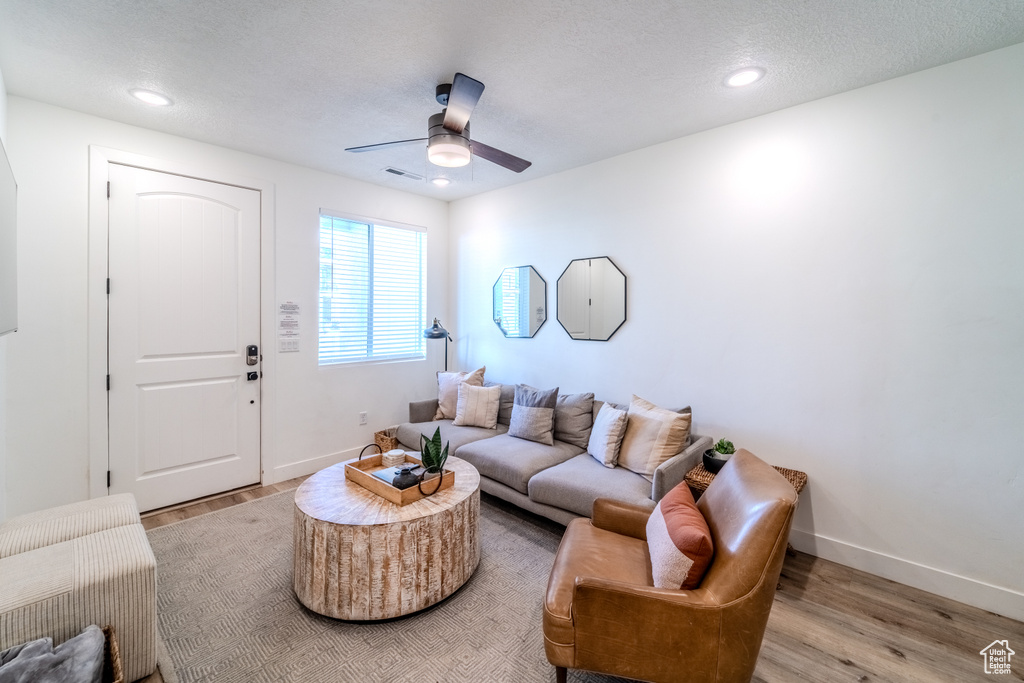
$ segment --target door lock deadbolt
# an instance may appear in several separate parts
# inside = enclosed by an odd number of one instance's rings
[[[252,366],[258,364],[258,349],[257,345],[248,345],[246,348],[246,359],[247,365]]]

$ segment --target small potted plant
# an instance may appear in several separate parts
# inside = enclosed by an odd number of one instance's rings
[[[423,479],[426,480],[439,476],[443,473],[445,464],[448,457],[449,447],[450,443],[446,443],[442,449],[441,442],[440,429],[438,428],[431,439],[427,439],[426,435],[421,435],[421,461],[424,471]]]
[[[734,444],[729,440],[722,438],[715,444],[713,448],[705,451],[703,455],[703,462],[705,469],[712,473],[718,473],[735,451]]]

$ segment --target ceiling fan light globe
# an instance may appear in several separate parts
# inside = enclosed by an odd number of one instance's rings
[[[430,142],[428,149],[428,160],[435,165],[451,168],[466,166],[471,160],[471,152],[467,145],[453,140],[439,140]],[[457,138],[460,142],[463,138]]]

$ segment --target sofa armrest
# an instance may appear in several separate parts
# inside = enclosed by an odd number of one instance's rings
[[[428,422],[433,421],[438,407],[438,398],[426,400],[410,402],[409,407],[409,421],[412,423]]]
[[[712,441],[710,437],[693,434],[690,446],[660,465],[654,473],[651,495],[651,499],[657,503],[665,494],[684,480],[686,473],[700,462],[703,452],[712,447]]]
[[[592,511],[592,523],[595,527],[623,535],[646,541],[646,527],[651,510],[632,504],[608,498],[597,498],[594,503]]]

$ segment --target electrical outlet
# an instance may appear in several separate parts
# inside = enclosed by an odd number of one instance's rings
[[[359,424],[362,425],[366,425],[368,422],[368,418],[367,413],[368,412],[364,411],[359,413]]]

